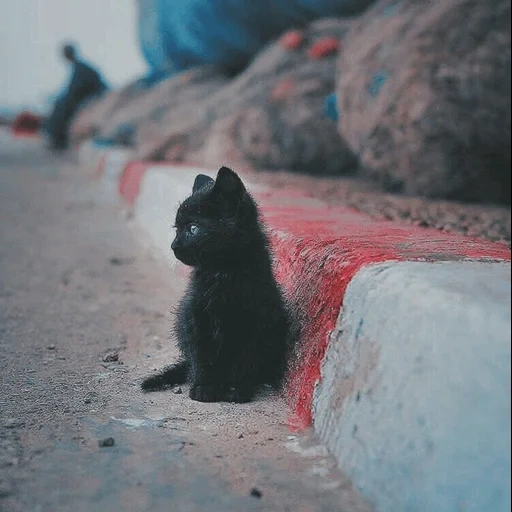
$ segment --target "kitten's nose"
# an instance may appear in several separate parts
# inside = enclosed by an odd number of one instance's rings
[[[174,251],[179,248],[179,243],[177,238],[175,238],[172,243],[171,245],[171,249]]]

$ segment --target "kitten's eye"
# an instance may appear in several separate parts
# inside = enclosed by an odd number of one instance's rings
[[[192,235],[197,235],[200,231],[200,230],[199,226],[195,224],[191,224],[188,228],[189,233]]]

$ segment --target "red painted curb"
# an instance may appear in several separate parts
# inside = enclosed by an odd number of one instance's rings
[[[312,402],[315,383],[320,379],[320,368],[328,344],[329,336],[335,325],[347,286],[356,273],[365,266],[388,261],[437,261],[477,259],[510,260],[510,250],[504,245],[441,232],[437,230],[398,225],[392,222],[375,221],[364,215],[347,208],[332,208],[282,207],[271,205],[262,209],[268,226],[272,228],[277,277],[301,318],[302,328],[298,358],[293,364],[289,377],[287,397],[291,407],[290,425],[300,428],[310,425],[312,420]]]
[[[168,162],[157,162],[131,161],[125,165],[120,177],[118,190],[121,196],[128,205],[133,205],[139,193],[142,180],[148,169],[153,168],[164,167],[168,168],[173,165]],[[187,165],[179,165],[178,168],[183,168]]]
[[[169,163],[165,162],[152,162],[150,163],[142,161],[133,161],[127,163],[124,167],[119,182],[119,192],[121,196],[129,205],[133,205],[139,193],[142,180],[148,169],[156,167],[169,167]]]
[[[271,191],[254,194],[261,205],[263,215],[270,230],[275,258],[276,276],[299,315],[302,325],[299,353],[292,365],[287,385],[287,397],[292,413],[290,425],[298,429],[311,424],[314,386],[320,377],[320,369],[330,336],[341,308],[345,291],[353,276],[364,266],[389,261],[449,261],[471,259],[510,260],[510,249],[504,245],[430,229],[398,224],[390,221],[376,221],[365,215],[345,207],[330,208],[317,201],[312,201],[302,195],[301,191],[292,188],[285,191]],[[168,163],[131,162],[125,166],[119,185],[119,193],[129,204],[133,204],[140,190],[140,184],[148,168],[160,166],[169,167]]]
[[[147,171],[148,167],[147,162],[129,162],[124,168],[119,181],[119,192],[121,196],[129,205],[133,205],[139,193],[142,179]]]

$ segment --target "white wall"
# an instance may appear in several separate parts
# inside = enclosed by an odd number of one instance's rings
[[[57,92],[69,77],[69,70],[58,54],[58,50],[63,39],[76,42],[84,58],[99,67],[104,77],[113,85],[120,85],[145,72],[146,68],[138,48],[136,25],[136,6],[134,0],[0,0],[0,106],[40,104],[50,94]]]

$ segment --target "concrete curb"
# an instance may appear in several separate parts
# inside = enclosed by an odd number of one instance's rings
[[[344,469],[379,510],[498,511],[510,509],[510,261],[510,251],[506,246],[428,229],[375,221],[346,207],[331,208],[292,189],[281,192],[250,184],[250,179],[245,182],[259,202],[271,234],[275,258],[277,278],[303,318],[301,349],[291,371],[287,393],[291,411],[290,425],[300,428],[312,424]],[[119,195],[133,207],[135,220],[149,233],[151,240],[172,265],[176,264],[169,249],[172,235],[170,228],[179,201],[189,194],[196,173],[215,174],[195,167],[131,162],[101,175],[106,184],[117,178]],[[121,166],[119,155],[111,161]]]
[[[385,511],[510,511],[510,306],[510,265],[478,262],[446,262],[434,263],[398,262],[366,267],[359,271],[351,281],[344,296],[343,311],[331,336],[314,402],[314,422],[316,430],[345,470],[358,485],[361,492]]]

